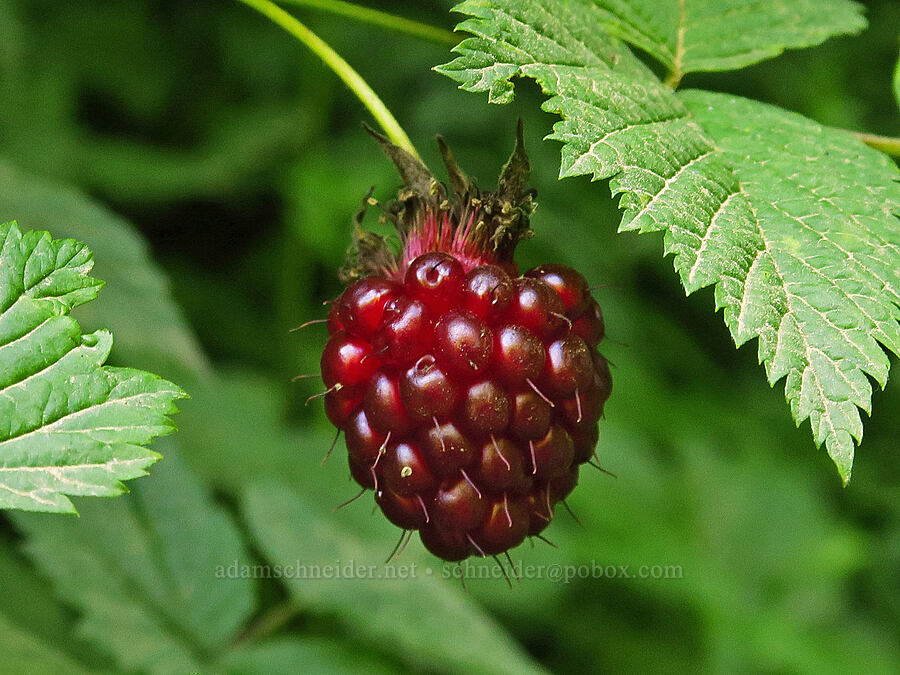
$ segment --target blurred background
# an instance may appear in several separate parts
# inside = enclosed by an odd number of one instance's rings
[[[462,166],[489,189],[512,146],[515,122],[522,116],[539,199],[532,238],[519,247],[520,266],[559,261],[584,271],[606,315],[614,384],[597,452],[616,479],[585,467],[570,504],[585,526],[560,512],[545,534],[557,547],[524,544],[512,556],[524,564],[680,566],[680,579],[584,578],[561,583],[529,578],[509,589],[503,579],[469,579],[465,592],[414,539],[399,561],[431,567],[436,574],[411,582],[257,580],[242,582],[217,636],[190,639],[191,623],[176,610],[200,576],[211,589],[212,566],[237,556],[204,554],[205,524],[180,548],[173,542],[210,508],[245,563],[325,562],[341,556],[381,565],[398,533],[372,510],[371,494],[336,513],[331,508],[353,495],[342,441],[324,467],[318,466],[334,436],[319,403],[302,405],[321,383],[291,380],[297,373],[315,373],[326,334],[322,325],[291,333],[289,328],[324,315],[323,302],[341,292],[336,275],[349,241],[351,219],[368,187],[387,200],[400,183],[391,166],[359,126],[369,115],[330,71],[278,27],[236,2],[4,0],[0,5],[0,220],[83,240],[95,253],[96,275],[108,283],[98,300],[78,310],[85,331],[108,325],[116,337],[113,362],[148,369],[181,384],[193,397],[182,405],[178,434],[156,445],[167,457],[118,500],[78,500],[80,516],[0,516],[0,629],[8,623],[85,670],[177,672],[187,662],[207,672],[340,672],[355,668],[425,672],[900,672],[900,386],[877,391],[849,488],[843,489],[831,461],[791,419],[780,384],[769,389],[753,343],[735,350],[708,288],[686,299],[657,235],[615,234],[619,218],[606,186],[583,179],[557,181],[559,146],[543,140],[555,119],[539,111],[540,91],[523,81],[514,104],[494,107],[429,69],[450,59],[448,48],[300,8],[295,13],[360,71],[395,114],[431,167],[440,167],[434,134],[444,135]],[[734,73],[690,75],[682,83],[773,102],[831,126],[900,135],[900,116],[890,94],[900,8],[894,0],[866,3],[870,27],[862,36],[841,38]],[[447,2],[371,2],[371,6],[447,28],[455,24]],[[166,662],[167,643],[188,643],[188,661]],[[123,606],[106,606],[99,576],[121,592]],[[120,619],[135,613],[154,618],[160,634]],[[176,512],[172,531],[154,526],[153,513]],[[152,577],[136,561],[148,560],[171,576]],[[72,553],[68,565],[53,559],[55,548]],[[188,574],[183,559],[207,556]]]

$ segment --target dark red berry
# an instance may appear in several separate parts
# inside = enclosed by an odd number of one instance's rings
[[[420,256],[411,263],[405,275],[405,285],[408,292],[415,298],[421,300],[439,316],[451,309],[459,306],[464,274],[462,265],[454,258],[446,253],[432,252]]]
[[[329,417],[345,431],[352,477],[363,487],[379,490],[376,501],[391,522],[406,529],[420,529],[425,547],[448,560],[506,551],[528,535],[540,533],[552,519],[555,504],[569,494],[577,482],[578,465],[592,458],[598,435],[597,424],[612,386],[607,361],[592,349],[603,334],[602,318],[580,275],[561,266],[544,266],[514,280],[497,265],[475,265],[464,275],[464,264],[443,253],[421,255],[409,264],[403,285],[359,282],[342,297],[342,312],[334,319],[332,335],[321,360],[325,384],[332,387],[325,399]],[[382,300],[380,322],[370,331]]]
[[[512,417],[509,429],[512,435],[523,440],[533,440],[542,438],[548,432],[553,416],[553,410],[549,403],[532,390],[519,392],[513,400]]]
[[[466,532],[454,529],[446,528],[432,522],[420,528],[420,537],[425,547],[433,554],[445,560],[453,562],[463,560],[471,555],[472,547]]]
[[[430,465],[436,473],[443,476],[458,475],[460,470],[469,466],[475,458],[475,452],[471,442],[461,433],[453,423],[431,425],[421,431],[419,437],[420,445]]]
[[[527,271],[524,276],[539,279],[556,291],[563,303],[567,317],[572,318],[581,316],[587,308],[591,299],[586,280],[580,273],[570,267],[557,264],[545,264]]]
[[[400,382],[400,394],[406,411],[417,420],[422,421],[446,418],[455,408],[458,397],[458,389],[452,378],[439,366],[433,356],[427,355],[421,357],[412,367],[407,370]]]
[[[344,329],[353,334],[366,339],[371,337],[381,324],[385,307],[388,302],[397,295],[400,289],[398,285],[385,279],[376,277],[370,277],[359,280],[349,287],[342,295],[336,304],[340,313],[340,319]]]
[[[572,332],[582,338],[590,348],[596,347],[603,338],[605,334],[605,325],[602,313],[599,304],[592,298],[586,310],[580,317],[575,319],[573,323]]]
[[[545,361],[545,348],[540,339],[533,333],[519,325],[507,325],[499,328],[495,333],[494,360],[494,368],[498,377],[510,386],[520,386],[525,384],[528,379],[535,380],[539,377],[543,370]]]
[[[465,477],[461,477],[454,482],[449,482],[438,489],[434,499],[433,515],[436,525],[452,530],[469,531],[477,527],[481,522],[487,509],[487,502],[483,494],[479,491]]]
[[[336,427],[343,428],[352,414],[357,410],[363,399],[362,393],[359,387],[342,387],[339,385],[334,385],[325,396],[325,411],[328,418]]]
[[[404,529],[418,529],[426,524],[430,517],[424,503],[418,495],[410,496],[399,495],[387,488],[376,493],[376,501],[387,518],[394,524]]]
[[[373,464],[386,439],[386,437],[373,429],[363,408],[358,406],[354,414],[350,415],[344,428],[345,439],[350,457],[364,463]]]
[[[580,275],[561,266],[544,266],[513,280],[497,265],[474,265],[464,274],[465,265],[443,252],[420,256],[409,263],[403,285],[358,282],[342,298],[342,309],[322,358],[324,384],[334,387],[325,397],[329,417],[345,431],[352,477],[363,487],[379,490],[376,501],[391,522],[406,529],[419,529],[426,548],[450,561],[474,554],[502,552],[520,543],[525,536],[541,532],[552,518],[555,504],[569,494],[577,482],[578,465],[592,458],[598,435],[597,424],[612,386],[607,361],[592,349],[602,334],[602,318]],[[382,298],[379,326],[362,336],[373,325]]]
[[[512,499],[505,495],[501,498],[494,500],[490,506],[479,530],[474,536],[474,541],[486,555],[494,555],[519,545],[529,533],[530,523],[530,516],[527,503],[522,499]]]
[[[363,406],[370,424],[381,433],[385,435],[389,433],[397,440],[409,431],[412,426],[412,422],[401,400],[399,381],[399,373],[385,370],[373,375],[363,400]]]
[[[327,388],[339,384],[343,387],[349,387],[366,383],[371,376],[377,371],[381,364],[377,356],[372,355],[371,344],[343,332],[335,335],[328,342],[321,358],[322,377]]]
[[[403,442],[389,445],[383,460],[383,471],[386,487],[401,495],[408,496],[431,491],[436,486],[436,478],[422,452],[417,446]]]
[[[470,386],[465,393],[462,405],[462,421],[467,428],[477,435],[483,436],[504,431],[509,422],[510,412],[510,402],[506,391],[495,382],[490,380],[486,380]]]
[[[546,349],[545,367],[541,383],[546,386],[550,393],[557,395],[569,395],[577,390],[584,391],[592,384],[594,377],[594,365],[591,354],[583,340],[579,337],[570,333],[563,338],[550,343]]]
[[[533,447],[533,454],[532,471],[538,479],[549,479],[565,473],[570,467],[574,458],[574,444],[570,435],[562,426],[554,425],[541,440],[531,442]]]
[[[373,338],[373,350],[384,360],[399,365],[405,365],[414,361],[426,353],[431,346],[433,338],[433,327],[429,312],[424,303],[406,296],[393,298],[385,307],[382,318],[382,325]]]
[[[595,350],[605,334],[603,316],[582,275],[563,265],[541,265],[520,276],[512,256],[516,242],[525,237],[534,194],[524,186],[527,161],[520,147],[505,170],[498,193],[482,192],[460,172],[453,171],[453,194],[398,148],[388,149],[409,181],[397,202],[385,206],[382,214],[396,225],[403,248],[398,255],[377,236],[360,235],[344,277],[350,285],[329,309],[327,322],[330,338],[321,359],[327,417],[345,433],[350,474],[362,487],[375,490],[377,505],[391,522],[406,530],[418,530],[426,548],[446,561],[502,553],[547,528],[556,507],[577,485],[579,466],[594,457],[599,422],[612,387],[608,362]]]
[[[478,464],[473,474],[474,481],[488,494],[502,494],[508,492],[519,494],[526,493],[531,486],[532,482],[530,475],[526,475],[521,451],[518,444],[507,438],[488,440],[483,444]]]
[[[503,314],[511,304],[513,293],[513,285],[509,275],[496,265],[481,265],[473,269],[467,274],[464,284],[462,304],[465,310],[485,320],[489,320]]]
[[[491,360],[493,345],[493,336],[489,326],[472,314],[450,311],[439,320],[435,327],[435,353],[442,363],[458,374],[474,377],[486,370]]]
[[[515,279],[514,284],[514,292],[510,308],[507,314],[507,320],[511,323],[525,327],[542,337],[547,337],[561,332],[566,326],[567,319],[564,315],[565,308],[559,296],[547,284],[540,280],[526,277]]]

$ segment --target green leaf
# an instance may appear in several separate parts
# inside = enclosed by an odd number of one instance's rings
[[[57,650],[9,622],[0,614],[0,652],[3,656],[3,669],[10,673],[28,673],[34,675],[55,675],[62,673],[77,675],[92,672]]]
[[[819,44],[833,35],[858,33],[866,27],[860,4],[846,0],[651,0],[579,0],[586,4],[596,4],[599,8],[598,17],[607,32],[650,53],[679,79],[685,73],[697,71],[718,71],[740,68],[781,54],[785,49],[807,47]]]
[[[384,563],[385,549],[378,549],[341,526],[331,514],[310,506],[298,497],[295,490],[273,481],[252,485],[244,501],[244,514],[260,546],[273,565],[346,566],[374,570],[375,574],[344,575],[307,579],[295,574],[285,575],[285,582],[302,610],[333,614],[350,628],[358,640],[365,640],[427,670],[524,673],[541,672],[498,625],[484,612],[475,608],[454,579],[441,579],[442,568],[433,557],[416,556],[411,545],[403,555],[407,578],[379,578],[378,572],[387,569]]]
[[[863,434],[857,406],[870,411],[871,391],[866,374],[885,385],[889,361],[877,342],[898,353],[898,283],[897,170],[888,160],[842,132],[826,130],[798,116],[747,101],[710,111],[702,92],[676,96],[639,62],[621,42],[602,31],[608,12],[595,3],[540,0],[468,0],[456,9],[473,17],[457,27],[476,35],[457,46],[458,59],[438,69],[471,91],[488,91],[491,102],[506,103],[513,97],[512,77],[533,77],[550,98],[542,107],[563,117],[549,137],[563,142],[560,178],[590,173],[594,180],[607,179],[624,212],[620,230],[664,231],[664,253],[675,253],[674,264],[688,293],[714,283],[717,303],[738,345],[757,335],[771,384],[787,375],[786,394],[796,422],[810,418],[815,442],[825,443],[845,482],[849,480],[854,444]]]
[[[108,504],[89,501],[79,504],[80,519],[48,519],[35,514],[14,514],[13,521],[27,536],[26,553],[52,582],[59,596],[82,611],[78,632],[115,658],[122,669],[161,673],[205,672],[204,665],[227,646],[249,616],[253,607],[253,582],[243,579],[217,579],[214,568],[248,557],[233,522],[211,500],[171,447],[164,462],[127,497]]]
[[[708,222],[737,186],[732,172],[676,96],[622,45],[599,29],[598,9],[583,3],[565,3],[550,7],[535,0],[520,2],[502,0],[498,2],[465,2],[457,8],[478,17],[461,23],[458,28],[482,37],[464,40],[456,49],[463,55],[437,70],[459,81],[468,91],[488,91],[491,102],[506,103],[513,98],[512,76],[532,76],[551,97],[542,108],[562,115],[565,120],[555,125],[551,138],[564,142],[560,178],[592,173],[594,180],[607,179],[614,194],[621,194],[620,206],[626,210],[625,222],[669,222],[689,227],[698,222]]]
[[[303,664],[303,671],[322,675],[361,672],[386,675],[395,671],[379,661],[369,652],[332,639],[317,637],[293,637],[272,639],[261,643],[246,645],[230,653],[224,661],[223,671],[237,675],[295,675],[299,664]]]
[[[770,385],[786,376],[785,392],[797,424],[809,418],[817,445],[824,442],[845,483],[850,478],[854,449],[863,432],[858,407],[871,413],[871,388],[866,374],[885,387],[890,363],[879,343],[900,355],[900,221],[900,173],[890,159],[840,131],[827,129],[799,115],[747,99],[690,90],[680,96],[732,163],[740,186],[731,201],[753,212],[757,230],[736,227],[729,214],[738,207],[726,208],[700,236],[677,254],[676,264],[688,289],[717,280],[716,297],[737,345],[759,336],[759,360],[765,364]]]
[[[47,581],[21,553],[13,550],[13,545],[0,545],[0,579],[15,580],[15,583],[0,584],[0,617],[41,643],[88,665],[95,665],[98,660],[94,655],[92,647],[87,643],[74,637],[72,626],[76,614],[58,599]]]
[[[496,2],[465,2],[456,9],[479,17],[462,22],[458,28],[481,36],[465,40],[455,49],[463,55],[437,70],[457,80],[468,91],[488,91],[491,102],[506,103],[513,99],[513,76],[533,77],[551,97],[542,108],[564,116],[549,137],[564,142],[560,178],[591,173],[594,180],[609,179],[613,194],[621,194],[620,207],[626,210],[625,220],[638,226],[652,222],[664,222],[689,228],[698,222],[708,222],[737,187],[734,175],[700,127],[690,117],[680,100],[620,43],[599,29],[598,8],[579,2],[545,6],[536,0],[521,2],[503,0]]]
[[[77,315],[82,326],[91,330],[101,327],[111,330],[116,337],[113,359],[155,371],[168,378],[187,378],[208,371],[209,367],[183,316],[172,299],[167,280],[151,259],[147,244],[132,225],[78,191],[28,174],[0,160],[0,223],[15,219],[34,230],[52,230],[56,235],[84,242],[93,252],[96,265],[94,272],[106,282],[101,302],[89,303],[78,308]]]
[[[160,457],[143,446],[175,428],[167,416],[177,411],[172,401],[185,395],[177,386],[149,373],[132,369],[103,367],[112,345],[112,334],[103,330],[83,336],[78,323],[67,314],[72,308],[96,297],[102,283],[86,275],[93,264],[90,250],[72,240],[53,240],[47,232],[21,232],[13,222],[0,225],[0,458],[0,507],[55,512],[75,511],[66,495],[112,496],[125,491],[121,481],[146,474],[145,469]]]

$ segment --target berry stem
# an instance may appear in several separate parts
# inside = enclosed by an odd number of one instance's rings
[[[293,16],[269,0],[238,0],[262,14],[299,40],[321,59],[335,74],[339,76],[370,112],[392,142],[418,158],[418,154],[406,133],[384,103],[361,76],[329,45]]]
[[[341,0],[279,0],[279,4],[302,6],[320,10],[343,16],[357,21],[381,27],[399,33],[442,45],[454,46],[460,41],[451,31],[370,8],[361,6]]]

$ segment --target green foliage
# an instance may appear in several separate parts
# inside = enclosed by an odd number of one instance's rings
[[[4,667],[10,672],[26,672],[38,675],[53,675],[63,672],[78,675],[90,672],[80,665],[57,651],[49,645],[41,642],[0,616],[0,650],[4,657]]]
[[[0,671],[62,673],[187,672],[220,673],[473,672],[500,661],[517,670],[667,673],[726,672],[899,672],[900,508],[896,440],[900,435],[900,388],[873,392],[875,411],[848,490],[833,481],[829,459],[795,431],[785,405],[767,388],[751,349],[735,350],[726,326],[708,309],[713,289],[686,297],[653,238],[615,232],[617,205],[585,178],[557,181],[557,146],[538,142],[553,120],[540,111],[537,87],[522,87],[510,107],[485,107],[421,66],[447,59],[440,48],[312,12],[301,15],[372,83],[417,142],[431,167],[440,161],[429,139],[441,131],[473,174],[489,181],[509,149],[517,115],[523,117],[540,205],[533,221],[536,235],[519,250],[522,269],[552,260],[584,271],[606,315],[615,383],[597,449],[601,461],[618,479],[585,468],[569,501],[583,528],[562,511],[545,534],[558,548],[535,541],[511,552],[521,565],[681,565],[682,579],[585,578],[565,584],[530,578],[508,589],[503,579],[431,579],[421,604],[385,597],[425,616],[434,597],[468,616],[470,635],[496,635],[504,657],[480,640],[460,645],[475,665],[463,666],[441,651],[432,659],[422,647],[434,624],[409,622],[399,644],[381,639],[393,617],[368,612],[358,580],[215,579],[220,563],[333,565],[333,545],[381,567],[399,532],[372,511],[371,494],[334,513],[333,507],[354,495],[341,440],[324,467],[318,466],[334,437],[318,404],[302,404],[322,383],[290,378],[317,369],[325,327],[287,330],[325,313],[321,303],[340,292],[334,274],[347,245],[351,218],[370,184],[382,200],[395,193],[396,175],[358,127],[364,112],[334,77],[272,26],[234,3],[200,0],[189,5],[153,2],[62,4],[53,0],[10,0],[0,4],[0,154],[31,174],[0,162],[0,222],[13,220],[83,242],[96,254],[96,275],[107,282],[100,299],[73,310],[85,332],[109,327],[117,337],[109,361],[149,369],[187,388],[177,435],[159,442],[166,459],[117,500],[74,499],[80,519],[0,513],[0,580],[0,630]],[[816,51],[794,51],[746,70],[688,75],[689,86],[732,92],[798,110],[830,126],[895,133],[898,118],[887,82],[896,58],[897,2],[866,2],[871,28],[862,39],[837,40]],[[391,10],[436,25],[450,25],[449,4],[404,1]],[[414,537],[396,565],[438,566]],[[275,515],[270,526],[249,519],[251,497]],[[154,659],[153,634],[170,649],[155,666],[126,666]],[[661,90],[688,116],[697,92],[673,96]],[[200,606],[221,610],[205,630]],[[130,622],[104,614],[112,606]]]
[[[80,613],[76,634],[124,670],[174,674],[193,670],[231,673],[294,672],[299,659],[318,672],[343,672],[359,667],[376,672],[397,670],[384,663],[469,663],[493,665],[508,672],[530,672],[536,669],[506,633],[488,616],[469,607],[467,597],[457,583],[425,578],[414,582],[416,593],[403,580],[386,589],[370,579],[371,602],[361,602],[358,587],[345,587],[339,579],[294,589],[301,611],[338,616],[350,636],[367,635],[370,654],[364,655],[335,640],[274,638],[245,642],[242,634],[253,626],[255,580],[217,577],[218,566],[294,563],[298,559],[309,565],[333,564],[330,546],[335,541],[361,564],[382,564],[396,529],[382,520],[376,529],[357,512],[351,526],[324,510],[303,505],[301,521],[295,507],[297,485],[328,505],[347,488],[342,472],[312,473],[319,460],[308,453],[298,458],[297,447],[314,448],[323,438],[317,433],[298,434],[281,422],[279,394],[260,376],[206,372],[203,368],[188,373],[194,399],[186,401],[178,444],[188,449],[189,468],[170,439],[165,442],[165,460],[125,498],[111,504],[79,503],[78,521],[54,521],[35,515],[17,515],[14,522],[27,541],[26,554],[53,584],[53,592]],[[246,512],[252,535],[263,545],[266,560],[259,561],[246,550],[250,535],[237,532],[232,520],[211,502],[207,491],[192,478],[195,469],[210,481],[234,493],[245,491],[248,484],[290,479],[291,489],[253,490],[263,508],[278,508],[281,514],[271,519]],[[166,345],[193,345],[193,337],[177,323],[168,327],[169,334],[127,332],[125,351],[145,354],[161,336]],[[46,641],[56,628],[38,623],[22,635],[35,642],[34,662],[53,669],[56,644]],[[82,196],[58,189],[56,216],[64,218],[98,207]],[[449,610],[459,628],[448,632],[441,622],[424,634],[415,617],[427,617],[436,605]],[[172,303],[164,292],[154,298],[144,297],[140,283],[130,289],[153,317]],[[406,623],[372,622],[372,607],[401,608]],[[463,639],[483,641],[484,649],[457,656],[451,646]],[[119,309],[115,304],[103,307],[96,320],[106,322],[117,317]],[[122,220],[101,220],[111,237],[119,239]],[[158,272],[144,259],[139,274],[152,279]],[[421,564],[434,561],[427,553],[406,551]],[[77,657],[61,651],[59,656],[84,669]],[[384,646],[378,639],[387,626],[391,640]],[[253,410],[253,425],[246,424],[246,410]],[[45,197],[54,189],[46,184],[38,196]],[[6,598],[17,607],[21,595]],[[0,620],[4,597],[0,592]]]
[[[290,638],[276,638],[257,644],[246,645],[234,650],[227,656],[224,666],[227,672],[243,675],[295,675],[299,664],[308,672],[326,675],[340,675],[352,672],[363,672],[378,675],[387,675],[393,671],[371,655],[359,650],[358,646],[326,638],[311,637],[302,639]]]
[[[52,240],[48,232],[21,232],[14,222],[0,225],[0,394],[0,452],[3,458],[0,468],[0,507],[42,511],[75,512],[66,495],[112,496],[125,491],[121,481],[146,474],[144,469],[160,457],[145,447],[155,437],[175,429],[167,416],[176,411],[172,401],[185,395],[178,387],[152,374],[137,370],[103,366],[112,347],[112,335],[103,329],[83,336],[79,325],[69,314],[71,309],[96,297],[102,283],[88,276],[93,256],[85,246],[72,240]]]
[[[426,556],[407,557],[401,564],[409,578],[382,578],[398,568],[384,566],[384,554],[362,538],[341,531],[323,512],[304,503],[290,487],[270,482],[251,486],[245,501],[245,515],[261,547],[275,564],[291,565],[301,550],[306,561],[327,565],[336,561],[358,568],[375,570],[374,575],[365,572],[350,585],[341,577],[316,579],[314,583],[302,578],[286,579],[288,588],[302,607],[339,615],[353,633],[376,648],[390,646],[391,651],[422,668],[435,667],[458,671],[526,673],[542,671],[531,666],[516,646],[490,618],[469,605],[456,589],[449,589],[442,578],[442,566],[434,562],[425,563]]]
[[[803,117],[749,100],[689,90],[681,98],[731,162],[741,187],[737,198],[757,222],[757,234],[729,228],[728,206],[705,232],[695,250],[685,286],[692,291],[698,276],[709,283],[720,279],[716,304],[725,307],[725,317],[737,344],[759,335],[759,359],[765,363],[771,385],[786,375],[786,394],[797,423],[809,418],[817,445],[824,441],[845,482],[849,480],[853,459],[853,440],[863,438],[859,407],[871,413],[871,390],[866,374],[885,387],[890,363],[878,342],[900,355],[900,240],[895,213],[900,213],[900,174],[889,158],[858,143],[842,132],[825,129]]]
[[[653,56],[679,77],[688,72],[725,70],[744,67],[779,54],[785,49],[813,46],[834,35],[859,32],[867,25],[861,13],[863,6],[848,0],[779,0],[763,3],[752,0],[628,0],[596,0],[592,21],[599,22],[608,33],[642,49]]]
[[[456,10],[471,16],[458,27],[474,35],[454,49],[462,55],[439,69],[470,91],[488,91],[492,103],[510,102],[516,76],[533,77],[549,97],[542,108],[562,116],[550,137],[563,143],[560,177],[590,174],[594,180],[607,179],[624,212],[620,231],[664,231],[664,253],[675,253],[674,264],[688,293],[715,284],[717,303],[737,345],[759,336],[759,357],[766,367],[771,385],[786,375],[785,393],[797,425],[810,418],[815,444],[824,442],[845,483],[850,480],[855,440],[863,437],[859,408],[871,411],[871,390],[866,373],[885,386],[889,362],[878,343],[900,354],[900,245],[896,215],[900,210],[899,172],[892,162],[852,138],[768,106],[694,91],[675,95],[621,43],[601,29],[610,24],[610,4],[579,3],[463,2]],[[681,59],[693,45],[687,31],[670,63],[677,83],[681,70],[730,67],[759,59],[767,50],[716,61],[712,55],[736,49],[728,29],[721,25],[697,43],[708,55]],[[846,18],[856,5],[827,2],[817,15],[834,31],[862,26]],[[812,3],[777,3],[749,6],[744,22],[755,27],[757,11],[779,24],[790,4],[815,9]],[[797,43],[775,30],[766,33],[781,45],[809,43],[824,38],[823,27],[809,22],[809,31],[796,30]],[[665,61],[664,42],[652,43],[628,33],[629,39]],[[701,24],[716,27],[720,16],[721,3]],[[664,11],[658,22],[643,23],[666,35]],[[625,14],[618,13],[617,33],[624,34]],[[640,15],[639,7],[630,6],[629,21]],[[674,25],[686,26],[683,15]]]
[[[106,503],[92,502],[80,504],[80,519],[50,519],[34,514],[18,514],[15,523],[28,536],[27,553],[53,583],[57,594],[83,613],[77,630],[98,649],[109,653],[122,669],[156,673],[204,671],[226,649],[253,609],[253,581],[246,579],[225,580],[215,576],[216,565],[247,559],[246,551],[230,518],[213,504],[172,448],[152,476],[137,486],[129,499]]]
[[[196,339],[187,326],[183,315],[169,295],[169,282],[165,275],[151,263],[148,244],[130,223],[76,191],[35,177],[0,159],[0,222],[16,219],[34,229],[51,231],[56,235],[84,242],[93,253],[94,272],[105,281],[102,302],[88,303],[78,308],[79,322],[89,330],[101,327],[108,328],[116,337],[115,353],[121,361],[140,364],[173,379],[179,379],[208,370],[209,366]]]
[[[327,96],[332,83],[318,79],[295,91],[281,65],[296,64],[296,47],[286,40],[281,44],[271,39],[272,29],[264,24],[248,25],[245,11],[211,2],[193,3],[191,13],[172,6],[151,10],[139,3],[72,5],[43,0],[18,0],[0,9],[0,129],[4,157],[40,175],[73,182],[134,205],[158,204],[199,196],[215,200],[220,194],[240,192],[263,178],[276,160],[303,148],[316,114],[310,103],[319,95]],[[216,25],[209,42],[192,39],[201,25]],[[92,124],[85,124],[85,111],[97,106],[104,112]],[[85,36],[103,49],[71,50]],[[198,60],[212,64],[213,71],[202,72],[195,67]],[[191,103],[183,104],[187,93],[203,94]],[[227,68],[219,57],[228,53]]]

